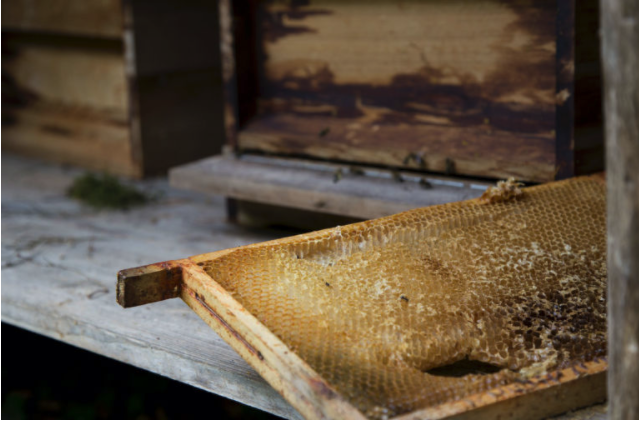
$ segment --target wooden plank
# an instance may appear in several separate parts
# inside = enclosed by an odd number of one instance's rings
[[[553,148],[554,142],[553,137],[540,135],[523,135],[506,132],[492,132],[487,126],[482,134],[463,127],[454,127],[390,125],[379,125],[374,122],[358,123],[347,119],[302,117],[290,114],[276,114],[254,119],[238,133],[240,151],[251,152],[258,151],[279,154],[358,162],[370,165],[381,165],[460,175],[470,175],[503,178],[514,176],[529,181],[544,181],[552,179],[555,173]],[[420,160],[405,160],[412,155],[419,156]]]
[[[127,113],[127,84],[122,43],[117,41],[84,40],[70,37],[11,34],[3,34],[2,59],[2,68],[8,82],[7,86],[13,96],[20,96],[14,101],[21,101],[21,104],[38,100],[111,113]],[[6,103],[4,94],[2,104]]]
[[[545,181],[555,176],[556,31],[556,1],[528,2],[467,1],[439,2],[335,2],[318,0],[302,6],[280,2],[263,5],[257,17],[259,51],[257,68],[259,83],[258,116],[239,137],[239,148],[312,156],[331,159],[348,152],[362,162],[402,166],[407,151],[426,155],[425,168],[432,171],[446,171],[446,161],[455,163],[447,169],[458,174],[504,177],[501,164],[511,163],[526,180]]]
[[[16,34],[4,34],[2,53],[3,85],[2,113],[3,129],[3,150],[14,151],[64,163],[78,165],[97,170],[103,170],[129,176],[139,176],[139,168],[133,163],[127,118],[128,108],[128,94],[123,55],[122,43],[118,40],[100,40],[54,35],[49,36]]]
[[[131,118],[139,125],[144,175],[165,174],[169,168],[221,152],[224,137],[222,118],[222,93],[217,70],[205,69],[199,71],[177,72],[165,75],[143,76],[136,78],[134,90],[137,95],[137,114],[132,114]]]
[[[557,1],[556,36],[556,104],[555,125],[556,129],[555,150],[555,173],[557,179],[563,179],[575,175],[574,151],[575,147],[574,121],[575,105],[573,99],[575,95],[574,77],[575,69],[575,1],[571,0]]]
[[[178,297],[180,294],[182,279],[182,273],[181,268],[174,266],[166,262],[159,263],[130,269],[121,270],[118,274],[118,281],[116,287],[116,298],[118,303],[126,308],[150,303]]]
[[[155,1],[131,0],[124,3],[125,17],[127,28],[125,35],[127,76],[130,90],[132,141],[133,156],[145,175],[166,173],[168,168],[217,153],[221,150],[224,138],[221,65],[219,47],[219,34],[218,9],[216,2],[197,0],[178,2],[170,0]]]
[[[121,4],[121,0],[4,0],[2,6],[2,26],[3,30],[9,29],[14,30],[44,32],[52,32],[95,37],[122,38],[123,22]]]
[[[639,419],[639,211],[639,75],[636,71],[639,67],[639,3],[631,0],[602,0],[600,4],[602,12],[602,55],[604,64],[606,137],[607,148],[608,218],[608,277],[609,355],[611,364],[608,381],[610,406],[608,415],[613,419]]]
[[[238,94],[238,78],[251,72],[247,69],[238,74],[236,60],[236,39],[234,36],[234,31],[247,31],[251,26],[248,22],[238,21],[234,22],[231,0],[219,0],[218,5],[220,36],[220,54],[223,84],[224,108],[224,122],[225,142],[233,149],[237,149],[237,131],[239,123]],[[243,99],[242,104],[254,104],[254,99],[250,98]],[[254,55],[245,54],[238,57],[241,61],[241,58],[250,58]],[[249,12],[250,8],[244,8],[244,12]]]
[[[281,231],[251,231],[225,223],[224,200],[171,189],[163,179],[137,183],[141,189],[164,193],[156,203],[126,212],[99,212],[81,206],[65,196],[65,190],[81,170],[69,169],[2,154],[2,317],[3,321],[247,404],[286,418],[300,418],[299,414],[217,335],[179,300],[174,299],[155,306],[149,305],[123,311],[115,302],[115,276],[118,270],[170,257],[188,256],[212,248],[227,248],[277,238],[288,234]]]
[[[214,68],[220,68],[218,7],[216,2],[201,0],[185,0],[177,2],[170,0],[125,0],[124,7],[131,21],[126,30],[132,38],[132,52],[135,62],[135,72],[136,76],[164,74],[172,72]]]
[[[295,165],[295,161],[248,156],[237,159],[232,156],[218,156],[171,169],[169,177],[171,186],[251,201],[366,219],[380,217],[419,207],[456,201],[480,196],[488,185],[464,180],[426,177],[432,188],[424,189],[419,181],[422,176],[406,173],[403,182],[396,181],[390,173],[366,168],[367,176],[354,174],[345,166],[311,163]],[[342,169],[339,181],[335,182],[337,169]]]
[[[3,107],[2,149],[67,164],[72,164],[95,170],[136,177],[140,176],[139,169],[132,160],[129,130],[125,116],[115,113],[110,115],[76,107],[41,102],[37,102],[26,107]]]

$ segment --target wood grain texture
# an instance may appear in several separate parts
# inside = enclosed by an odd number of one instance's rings
[[[302,166],[283,160],[245,157],[239,160],[228,156],[218,156],[172,169],[170,173],[170,184],[175,187],[268,204],[285,206],[364,219],[381,217],[419,207],[479,197],[488,185],[479,183],[475,184],[468,181],[430,178],[432,188],[422,189],[418,177],[406,175],[403,183],[397,182],[389,174],[369,169],[369,176],[353,175],[346,166],[342,170],[343,177],[335,184],[335,172],[341,167],[333,165],[314,165]]]
[[[610,405],[609,412],[612,419],[639,419],[639,163],[639,53],[639,3],[629,0],[602,0],[602,51],[605,87],[604,94],[607,153],[608,211],[608,288],[609,342],[610,371],[608,380]]]
[[[8,113],[7,108],[3,108],[3,119],[11,119],[2,126],[3,141],[2,146],[3,151],[10,151],[61,163],[76,165],[89,169],[134,177],[140,177],[139,168],[132,162],[129,130],[125,117],[121,114],[106,115],[82,108],[66,107],[64,105],[39,102],[24,108],[20,107],[13,109]]]
[[[52,32],[95,37],[122,38],[123,25],[121,0],[5,0],[2,5],[2,24],[3,30],[8,29],[14,30],[44,32]]]
[[[261,4],[257,17],[260,62],[257,66],[259,85],[258,115],[239,136],[239,149],[257,149],[333,159],[348,150],[361,162],[401,165],[407,151],[424,154],[428,159],[423,168],[444,173],[446,158],[454,161],[456,174],[502,177],[510,170],[499,172],[503,163],[511,163],[525,179],[541,181],[554,178],[556,84],[555,69],[556,41],[555,35],[556,1],[537,2],[401,2],[315,1],[305,6],[290,5],[280,2]],[[327,136],[318,136],[327,127]]]
[[[501,178],[511,176],[539,182],[599,171],[603,168],[600,67],[597,44],[598,13],[597,0],[559,2],[555,0],[527,1],[405,1],[379,0],[374,2],[317,0],[305,3],[278,1],[238,0],[230,12],[228,2],[220,2],[227,18],[221,19],[223,64],[228,73],[224,87],[227,142],[234,150],[337,160],[345,158],[363,163],[466,175]],[[404,162],[409,154],[424,155],[423,162]]]
[[[5,87],[10,89],[10,93],[20,105],[38,100],[107,112],[127,113],[127,84],[122,44],[118,41],[97,41],[58,36],[43,36],[9,33],[3,35],[2,58],[2,67],[8,82],[3,85],[3,103],[6,103]]]
[[[139,170],[132,159],[128,121],[128,89],[121,41],[115,40],[91,40],[62,36],[42,36],[25,34],[5,33],[2,50],[3,87],[2,96],[2,120],[3,150],[12,151],[69,164],[81,165],[94,170],[107,171],[129,176],[139,176]]]
[[[315,118],[295,116],[290,114],[275,114],[256,119],[247,125],[238,135],[239,144],[244,152],[258,151],[306,157],[315,157],[337,161],[351,161],[366,164],[378,164],[416,170],[465,175],[489,176],[496,178],[516,177],[528,181],[542,181],[552,179],[555,173],[553,148],[554,140],[549,136],[525,136],[509,133],[493,133],[487,125],[483,133],[464,127],[440,127],[396,125],[379,125],[375,123],[360,123],[338,118]],[[413,160],[406,162],[408,155],[418,155],[422,161],[418,164]],[[318,135],[328,129],[328,133],[323,136]]]
[[[2,154],[3,189],[2,194],[2,321],[230,398],[287,418],[301,418],[299,414],[238,355],[181,301],[174,299],[159,303],[123,310],[115,302],[114,278],[119,269],[156,262],[169,257],[185,257],[211,249],[223,249],[282,237],[288,234],[280,231],[251,231],[226,223],[223,198],[207,197],[172,189],[162,180],[148,180],[137,184],[141,189],[165,191],[158,203],[128,212],[96,212],[82,207],[64,196],[65,189],[80,171]],[[601,415],[601,405],[566,416],[570,418],[596,418]]]
[[[118,270],[173,257],[187,256],[213,248],[227,248],[277,238],[288,234],[280,231],[250,231],[226,223],[223,198],[202,196],[169,188],[165,180],[149,180],[137,184],[140,189],[165,192],[157,203],[127,212],[99,212],[85,208],[65,196],[65,190],[82,171],[15,157],[5,153],[2,157],[2,321],[153,372],[287,418],[300,418],[299,414],[238,355],[185,305],[178,299],[124,310],[115,303],[115,276]]]

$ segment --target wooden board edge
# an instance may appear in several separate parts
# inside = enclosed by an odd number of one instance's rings
[[[275,135],[248,128],[241,128],[236,134],[238,151],[246,154],[257,153],[309,159],[336,160],[355,162],[371,166],[383,166],[391,169],[400,168],[419,170],[417,165],[404,165],[405,158],[414,153],[407,148],[380,149],[363,146],[356,146],[352,145],[347,148],[335,143],[312,144],[303,152],[297,146],[300,140],[314,140],[314,138],[288,135]],[[551,163],[534,163],[524,160],[517,161],[504,159],[486,158],[480,160],[435,152],[427,153],[425,161],[427,171],[464,178],[480,177],[485,178],[501,178],[516,177],[522,180],[540,183],[555,180],[556,166]],[[288,144],[294,145],[289,148]]]
[[[332,163],[310,162],[250,156],[238,159],[232,156],[220,155],[173,168],[169,172],[169,182],[171,186],[212,194],[223,195],[231,198],[361,219],[379,218],[416,208],[463,200],[480,196],[490,184],[485,182],[458,178],[446,178],[412,172],[393,173],[383,169],[339,165]],[[394,177],[402,177],[399,183]],[[354,174],[354,170],[365,175]]]
[[[603,358],[585,363],[579,363],[570,368],[553,371],[530,379],[524,382],[517,382],[463,398],[459,400],[419,410],[396,417],[395,419],[441,419],[445,418],[466,419],[538,419],[552,416],[604,401],[606,397],[607,358]]]
[[[181,284],[183,279],[182,270],[183,261],[167,261],[119,271],[117,275],[116,294],[116,302],[124,308],[128,308],[151,303],[161,301],[179,296]]]
[[[224,116],[223,120],[226,139],[225,143],[233,149],[237,149],[237,131],[239,120],[236,66],[235,53],[234,48],[235,42],[233,34],[233,13],[232,9],[233,5],[231,0],[218,0],[219,11],[220,33],[220,54],[222,73],[222,85],[224,102],[223,109]]]
[[[575,175],[575,162],[574,158],[575,142],[574,122],[575,106],[574,102],[575,94],[574,76],[575,72],[575,0],[557,0],[556,29],[556,84],[555,129],[555,172],[554,179],[564,179]]]
[[[197,264],[191,261],[182,263],[184,276],[181,292],[181,298],[275,389],[298,411],[306,418],[315,419],[364,419],[364,416],[338,393],[304,361],[291,350],[255,317],[251,314]]]

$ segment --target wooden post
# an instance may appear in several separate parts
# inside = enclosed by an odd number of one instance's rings
[[[600,0],[602,19],[602,55],[604,70],[604,97],[607,152],[608,216],[608,273],[609,369],[608,386],[610,419],[639,419],[639,2],[635,0]]]

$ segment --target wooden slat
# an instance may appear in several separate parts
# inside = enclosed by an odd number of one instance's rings
[[[2,5],[2,30],[8,29],[27,31],[66,33],[77,35],[98,37],[121,38],[123,27],[121,0],[3,0]]]
[[[139,183],[139,188],[152,192],[164,192],[158,202],[126,212],[93,211],[66,197],[65,191],[81,170],[69,169],[2,154],[2,321],[147,370],[287,418],[300,418],[299,414],[237,354],[184,304],[178,299],[126,310],[116,304],[115,279],[118,270],[161,260],[161,258],[187,256],[211,249],[222,249],[286,236],[282,231],[251,231],[225,223],[224,200],[173,190],[162,179]]]
[[[278,154],[298,155],[333,160],[346,160],[372,165],[376,164],[444,173],[504,178],[515,176],[528,181],[546,181],[554,178],[553,137],[541,135],[524,135],[505,132],[492,132],[488,125],[483,132],[463,127],[444,127],[421,125],[379,125],[374,123],[355,123],[348,119],[303,117],[289,114],[277,114],[256,118],[241,130],[237,138],[242,151],[260,151]],[[419,155],[421,163],[406,159],[410,155]]]
[[[364,219],[380,217],[419,207],[456,201],[480,196],[488,185],[461,180],[427,177],[433,187],[427,190],[421,187],[417,176],[405,174],[403,184],[397,181],[387,172],[368,169],[368,176],[355,175],[345,166],[309,163],[298,165],[290,161],[249,156],[238,159],[231,156],[218,156],[175,168],[170,171],[170,182],[172,186],[262,203],[292,207]],[[341,168],[342,177],[335,183],[335,173]]]
[[[124,5],[125,19],[127,23],[125,42],[126,46],[126,64],[129,83],[131,109],[130,114],[133,156],[145,175],[163,174],[171,167],[220,152],[224,139],[221,65],[219,49],[218,3],[205,0],[192,0],[176,2],[172,0],[125,0]]]
[[[10,150],[68,164],[73,164],[96,170],[102,170],[128,176],[140,176],[139,168],[133,160],[128,122],[128,90],[122,44],[120,40],[101,40],[49,35],[4,34],[2,55],[3,83],[2,115],[3,125],[3,150]]]
[[[218,9],[216,1],[198,0],[183,0],[178,2],[171,0],[124,0],[125,13],[129,14],[130,24],[126,30],[132,38],[132,51],[136,76],[164,74],[172,72],[195,70],[207,68],[218,69],[221,65],[218,45],[219,37]]]
[[[639,72],[639,3],[632,0],[601,0],[602,18],[602,51],[605,86],[604,95],[607,154],[608,212],[608,305],[609,327],[608,338],[610,365],[609,380],[610,419],[639,419]]]
[[[3,104],[6,100],[5,91],[9,88],[12,95],[20,95],[19,101],[26,104],[37,100],[113,113],[127,114],[127,84],[122,44],[118,41],[83,40],[69,37],[39,36],[12,34],[3,34],[2,59],[2,69],[8,84],[3,86]]]
[[[128,176],[140,177],[139,169],[132,160],[129,131],[126,119],[122,114],[105,114],[86,109],[70,107],[59,104],[38,102],[23,108],[19,107],[13,108],[3,107],[3,117],[5,121],[2,130],[2,149],[62,163],[81,166],[85,168]]]

